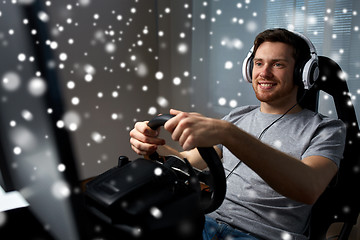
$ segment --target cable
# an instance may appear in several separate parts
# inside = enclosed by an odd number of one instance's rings
[[[306,90],[305,90],[301,98],[290,108],[283,114],[278,118],[275,120],[264,129],[263,130],[260,134],[258,138],[260,141],[261,139],[267,130],[274,124],[282,118],[295,107],[299,104],[301,103],[308,91]]]
[[[234,171],[234,170],[243,162],[239,160],[237,164],[235,166],[226,177],[226,181],[228,178],[229,177],[230,177]]]
[[[298,105],[298,102],[295,104],[290,108],[283,114],[281,116],[276,119],[270,124],[265,128],[263,130],[260,134],[258,138],[260,141],[261,139],[268,129],[272,126],[278,121],[282,118],[297,105]],[[239,161],[226,177],[226,179],[233,173],[236,168],[240,165],[242,161],[239,160]]]
[[[263,130],[260,134],[258,138],[260,141],[261,139],[268,129],[272,126],[278,121],[282,118],[295,107],[300,103],[301,103],[308,91],[306,90],[305,90],[302,96],[293,106],[289,108],[286,112],[276,119],[265,128]],[[226,179],[229,179],[227,178],[231,176],[234,171],[234,170],[243,162],[239,160],[239,161],[226,177]]]
[[[262,137],[267,130],[274,124],[282,118],[290,111],[296,106],[298,105],[298,102],[295,104],[290,108],[283,114],[275,120],[265,128],[263,130],[260,134],[258,138],[260,141]]]

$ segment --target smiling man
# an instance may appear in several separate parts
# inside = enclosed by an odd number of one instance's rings
[[[293,50],[290,45],[280,42],[264,42],[257,48],[256,55],[253,61],[254,66],[253,69],[253,88],[258,100],[262,102],[261,107],[261,112],[276,113],[280,114],[283,113],[289,108],[296,103],[297,99],[296,100],[298,86],[294,84],[294,81],[288,81],[288,79],[292,79],[294,72],[295,60],[292,55]]]
[[[343,153],[345,137],[345,125],[339,120],[331,119],[318,113],[302,108],[298,101],[304,96],[304,85],[310,79],[304,79],[303,71],[316,71],[316,69],[307,70],[308,62],[315,60],[311,42],[305,36],[282,29],[269,29],[259,34],[255,39],[253,50],[244,62],[246,70],[250,76],[244,76],[252,85],[257,98],[260,102],[260,106],[247,106],[236,108],[221,120],[208,118],[196,113],[188,113],[175,110],[170,111],[175,117],[166,122],[164,128],[172,134],[172,139],[179,142],[185,151],[177,154],[188,159],[192,165],[201,168],[207,167],[195,147],[207,147],[214,146],[223,161],[227,182],[227,192],[224,202],[218,209],[206,216],[203,239],[301,239],[307,239],[308,226],[312,207],[336,173]],[[135,152],[143,155],[152,153],[166,142],[158,137],[158,131],[153,131],[147,126],[147,122],[138,122],[130,133],[130,142]],[[162,146],[170,152],[175,151],[166,146]],[[310,77],[317,75],[310,73]]]

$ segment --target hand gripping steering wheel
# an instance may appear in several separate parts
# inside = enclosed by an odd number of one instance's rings
[[[202,209],[204,213],[209,213],[217,209],[222,203],[225,197],[226,189],[226,180],[224,171],[222,163],[218,155],[213,147],[198,147],[197,149],[203,159],[206,163],[208,167],[209,171],[207,172],[195,170],[199,180],[208,186],[207,190],[201,190],[201,198],[200,200]],[[164,114],[155,117],[149,121],[148,126],[154,130],[162,126],[170,119],[175,116],[168,114]],[[200,185],[200,182],[197,183]]]

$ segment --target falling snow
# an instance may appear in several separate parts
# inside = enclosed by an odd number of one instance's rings
[[[291,234],[287,232],[283,232],[281,235],[281,239],[284,240],[292,240],[293,239],[291,235],[289,235]]]
[[[156,207],[151,207],[153,208],[150,208],[151,215],[157,219],[161,218],[162,217],[162,213],[160,209]]]
[[[98,174],[113,166],[118,154],[132,154],[128,141],[130,131],[137,120],[148,120],[160,113],[168,113],[168,109],[174,107],[187,111],[200,111],[204,114],[218,117],[239,106],[257,103],[253,97],[251,85],[242,79],[241,71],[242,63],[257,33],[267,27],[282,27],[302,31],[307,27],[309,37],[313,40],[321,55],[327,55],[340,64],[344,70],[337,75],[348,83],[350,100],[346,105],[355,107],[359,119],[360,115],[358,104],[360,92],[360,51],[359,10],[351,6],[330,8],[324,5],[321,13],[315,12],[309,6],[283,7],[280,15],[273,19],[270,6],[278,6],[277,0],[261,1],[237,1],[231,4],[220,1],[176,1],[153,6],[152,1],[130,0],[120,6],[117,1],[110,1],[106,4],[91,0],[65,1],[43,1],[43,7],[36,9],[35,20],[27,16],[11,16],[18,9],[34,5],[35,0],[9,0],[0,2],[0,44],[3,54],[0,76],[1,106],[9,112],[4,118],[11,146],[9,152],[17,159],[26,159],[27,154],[43,154],[50,159],[54,150],[43,151],[42,147],[54,139],[47,125],[42,125],[42,119],[54,117],[54,128],[70,131],[82,178]],[[60,112],[57,105],[45,106],[40,110],[33,107],[59,87],[62,96],[55,97],[65,105],[64,110]],[[51,186],[51,195],[59,200],[68,198],[73,192],[65,182],[59,181]],[[323,94],[320,100],[326,115],[335,116],[330,94]],[[28,163],[31,170],[26,178],[35,181],[40,178],[41,163]],[[70,166],[57,162],[53,167],[56,174],[67,172]],[[24,168],[24,162],[14,161],[10,164],[15,169]],[[154,206],[150,213],[156,218],[161,217],[161,211]],[[7,221],[5,214],[0,213],[0,227]],[[46,26],[46,30],[32,23],[37,19]],[[287,240],[292,239],[290,234],[284,232],[280,239]],[[282,148],[281,139],[272,143],[275,148]],[[259,5],[263,7],[266,1],[269,9],[259,12]],[[44,56],[35,51],[39,48],[47,52]],[[344,19],[349,20],[339,28],[339,22]],[[140,235],[142,229],[135,229],[133,234]],[[161,169],[155,169],[155,175],[162,175]],[[350,208],[345,206],[342,211],[349,212]],[[355,167],[354,172],[359,172],[360,167]]]
[[[282,145],[282,144],[281,140],[276,140],[273,145],[274,145],[275,148],[280,149]]]

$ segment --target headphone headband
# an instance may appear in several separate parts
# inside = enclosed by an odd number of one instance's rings
[[[309,47],[311,55],[312,54],[314,53],[317,54],[316,49],[312,42],[311,42],[309,38],[302,34],[298,32],[292,31],[294,30],[287,30],[294,34],[298,36],[304,40],[307,44]]]
[[[317,53],[315,47],[308,37],[302,34],[291,30],[288,31],[303,39],[307,44],[309,46],[311,58],[305,63],[299,67],[299,73],[298,79],[300,77],[305,89],[309,89],[313,86],[319,75],[318,58]],[[242,69],[243,78],[251,83],[252,81],[252,73],[254,53],[254,47],[253,45],[243,62]]]

